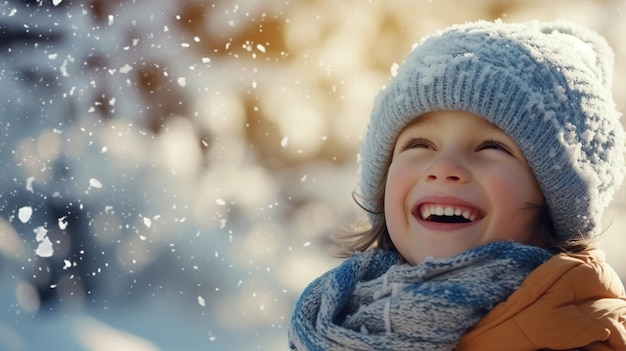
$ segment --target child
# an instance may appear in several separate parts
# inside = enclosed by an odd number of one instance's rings
[[[289,328],[289,343],[292,350],[534,350],[551,349],[626,350],[626,296],[622,283],[592,242],[601,229],[600,218],[624,176],[624,132],[611,93],[612,51],[600,35],[567,22],[505,24],[481,21],[451,27],[426,39],[416,46],[386,88],[377,95],[361,153],[361,205],[368,211],[371,227],[339,239],[346,261],[307,286],[295,308]]]

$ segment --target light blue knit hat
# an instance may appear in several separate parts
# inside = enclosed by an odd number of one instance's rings
[[[586,28],[562,21],[544,23],[540,22],[511,23],[479,21],[451,27],[425,39],[414,48],[387,86],[376,96],[368,130],[361,149],[361,195],[366,199],[371,198],[383,180],[395,140],[402,129],[417,116],[436,110],[464,110],[483,117],[507,133],[516,143],[527,159],[537,179],[549,209],[558,238],[564,240],[599,233],[602,213],[622,181],[624,173],[624,131],[611,92],[613,51],[602,37]],[[382,214],[369,214],[373,223],[384,219]]]

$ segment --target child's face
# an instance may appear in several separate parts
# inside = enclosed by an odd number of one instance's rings
[[[508,240],[535,245],[545,245],[545,235],[534,227],[535,219],[543,202],[543,197],[533,174],[525,158],[512,139],[502,131],[484,119],[471,113],[462,111],[435,111],[421,116],[402,131],[397,140],[387,178],[385,192],[385,218],[390,237],[402,256],[411,264],[416,264],[428,257],[440,258],[449,257],[489,242]]]

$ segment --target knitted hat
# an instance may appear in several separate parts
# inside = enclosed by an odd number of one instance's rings
[[[375,99],[368,130],[361,149],[361,191],[364,199],[370,199],[381,184],[397,136],[410,121],[427,112],[439,110],[463,110],[481,116],[501,129],[511,137],[525,156],[539,184],[550,212],[558,239],[564,240],[599,233],[602,214],[622,180],[624,172],[624,132],[611,93],[613,54],[605,39],[588,29],[563,21],[544,23],[539,22],[511,23],[480,21],[453,26],[425,39],[414,48],[396,74]],[[369,214],[373,224],[383,219],[382,214]]]

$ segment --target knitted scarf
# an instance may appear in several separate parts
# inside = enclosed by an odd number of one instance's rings
[[[451,258],[441,259],[427,259],[414,267],[405,263],[398,253],[392,251],[372,250],[357,254],[345,260],[342,264],[313,281],[304,291],[296,305],[288,330],[290,349],[303,351],[380,350],[452,350],[463,335],[483,317],[493,306],[506,299],[521,283],[531,271],[551,257],[551,253],[541,248],[510,242],[494,242],[470,250]]]

